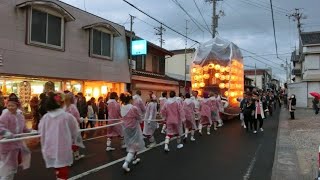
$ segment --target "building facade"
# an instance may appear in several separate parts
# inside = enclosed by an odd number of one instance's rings
[[[297,107],[312,107],[312,101],[313,97],[310,94],[310,92],[320,92],[320,32],[302,32],[300,38],[300,46],[298,50],[292,53],[291,59],[293,63],[294,68],[291,74],[295,75],[294,79],[294,83],[288,84],[289,94],[295,94],[297,97]]]
[[[179,81],[166,75],[165,72],[166,66],[166,62],[165,60],[167,56],[173,56],[173,53],[150,42],[147,42],[147,55],[138,55],[132,56],[132,74],[131,89],[133,93],[138,90],[141,90],[142,94],[142,98],[145,102],[149,97],[149,93],[152,92],[158,97],[161,97],[162,92],[167,91],[167,92],[172,91],[179,93]],[[130,52],[130,35],[127,31],[127,42],[128,52]],[[132,40],[141,40],[141,37],[134,36]]]
[[[170,51],[174,54],[172,57],[166,58],[166,75],[167,75],[172,78],[179,80],[180,86],[180,92],[183,93],[190,92],[191,88],[190,69],[194,56],[195,51],[194,47],[190,49],[184,49],[174,50]]]
[[[11,93],[16,93],[23,101],[26,106],[32,96],[38,95],[46,90],[51,83],[51,90],[69,90],[75,93],[82,91],[87,98],[103,96],[112,91],[119,92],[125,91],[125,84],[130,82],[130,74],[128,70],[128,65],[127,52],[122,50],[126,48],[126,39],[124,27],[115,23],[88,13],[77,8],[57,0],[40,1],[36,0],[31,1],[19,0],[0,0],[0,17],[2,24],[0,30],[0,88],[6,96]]]
[[[257,87],[259,89],[266,90],[270,88],[271,82],[271,77],[272,75],[269,69],[248,69],[244,70],[245,77],[252,79],[253,81],[253,86]]]

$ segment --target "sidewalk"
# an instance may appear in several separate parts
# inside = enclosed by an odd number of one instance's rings
[[[311,180],[317,178],[318,168],[318,150],[320,143],[320,115],[315,115],[313,110],[309,109],[297,109],[295,113],[296,119],[294,120],[289,120],[289,114],[286,109],[282,109],[280,114],[279,125],[276,149],[272,175],[272,180]]]

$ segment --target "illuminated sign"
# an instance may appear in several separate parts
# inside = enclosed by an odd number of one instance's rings
[[[145,40],[135,40],[133,41],[132,42],[132,49],[131,47],[132,51],[131,54],[134,55],[146,55],[147,53],[147,41]]]

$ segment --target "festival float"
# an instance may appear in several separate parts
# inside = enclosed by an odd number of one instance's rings
[[[238,46],[231,42],[222,39],[217,37],[207,42],[200,44],[199,48],[196,51],[191,67],[191,76],[192,90],[197,90],[200,96],[205,92],[218,92],[224,101],[225,102],[224,117],[229,119],[239,114],[240,111],[238,98],[242,98],[244,90],[244,73],[243,58],[240,50]]]

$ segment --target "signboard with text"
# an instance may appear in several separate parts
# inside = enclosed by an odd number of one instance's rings
[[[146,55],[147,53],[147,41],[145,40],[136,40],[132,41],[132,46],[131,50],[132,49],[131,53],[133,56],[136,55]]]

